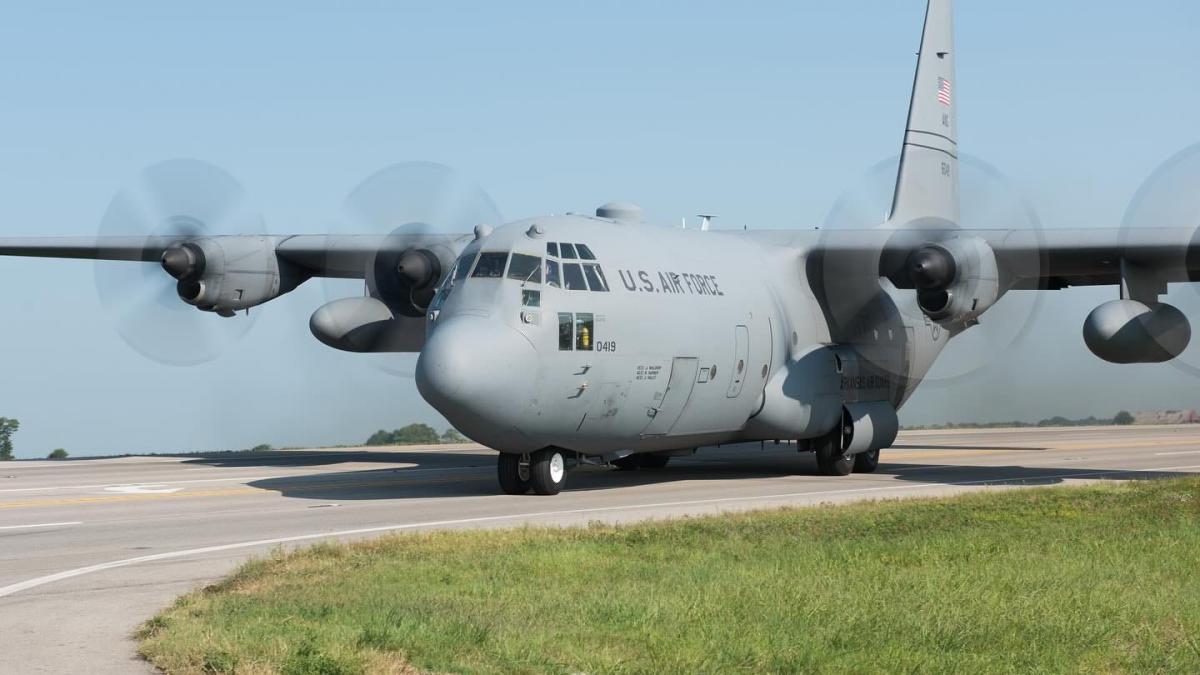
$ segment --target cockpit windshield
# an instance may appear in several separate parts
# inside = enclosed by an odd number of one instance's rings
[[[485,252],[480,254],[479,259],[471,276],[474,278],[499,278],[503,277],[505,268],[508,258],[508,252]]]
[[[508,271],[507,278],[517,280],[523,283],[541,283],[541,272],[542,260],[540,257],[518,253],[514,253]]]

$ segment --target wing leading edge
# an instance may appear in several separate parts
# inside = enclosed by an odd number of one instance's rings
[[[274,248],[279,259],[298,267],[307,277],[365,278],[371,259],[381,251],[402,250],[418,247],[444,246],[450,249],[467,242],[469,235],[392,234],[388,235],[298,235],[265,237],[274,241]],[[218,242],[247,238],[262,239],[257,235],[218,235],[209,237],[181,236],[146,237],[38,237],[0,238],[0,256],[12,256],[145,262],[160,262],[165,251],[175,245],[200,239]]]

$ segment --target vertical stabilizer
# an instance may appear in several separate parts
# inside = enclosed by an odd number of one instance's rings
[[[952,0],[929,0],[890,220],[899,226],[918,218],[933,217],[959,223],[959,191],[956,119],[957,94],[955,90],[954,46]]]

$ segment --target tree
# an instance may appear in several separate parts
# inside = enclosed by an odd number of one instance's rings
[[[448,428],[443,433],[440,439],[442,443],[463,443],[468,440],[453,428]]]
[[[1113,419],[1113,424],[1118,425],[1130,425],[1134,424],[1135,420],[1134,416],[1130,412],[1122,410],[1117,413]]]
[[[61,448],[57,448],[49,453],[47,458],[53,460],[60,460],[65,459],[69,457],[69,453],[65,449]]]
[[[392,433],[381,429],[370,436],[364,445],[371,446],[379,446],[392,444]]]
[[[6,461],[14,459],[13,445],[11,439],[12,435],[19,429],[19,421],[15,419],[0,417],[0,461]]]
[[[439,443],[440,439],[439,435],[435,429],[428,425],[420,423],[415,423],[406,426],[393,432],[393,444],[401,445],[420,444],[435,444]]]
[[[428,444],[437,444],[441,442],[441,438],[435,429],[426,424],[416,423],[392,431],[380,430],[371,435],[365,444],[369,446]]]

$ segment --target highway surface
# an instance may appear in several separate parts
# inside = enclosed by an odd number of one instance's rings
[[[1200,425],[1196,426],[905,432],[883,458],[878,474],[833,478],[817,476],[813,459],[784,444],[727,446],[676,459],[665,470],[624,472],[592,467],[571,473],[567,491],[556,497],[514,497],[497,494],[494,454],[477,446],[300,451],[208,458],[133,457],[113,459],[11,462],[0,467],[0,673],[67,672],[120,673],[153,671],[136,657],[131,631],[177,595],[217,579],[249,557],[266,554],[275,546],[300,546],[327,537],[347,539],[415,529],[582,524],[591,521],[621,521],[789,505],[949,494],[962,491],[1163,476],[1200,471]]]

